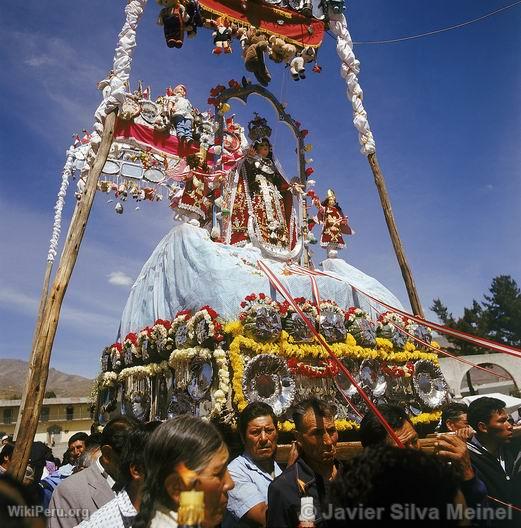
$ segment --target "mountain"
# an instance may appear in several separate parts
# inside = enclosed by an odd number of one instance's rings
[[[21,398],[22,393],[28,369],[28,363],[24,361],[15,359],[0,359],[0,399],[17,399]],[[50,368],[46,389],[46,392],[54,392],[57,397],[86,397],[90,395],[92,387],[93,380],[81,376],[69,374]]]

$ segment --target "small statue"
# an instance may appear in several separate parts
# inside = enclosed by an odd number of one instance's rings
[[[343,239],[342,235],[352,235],[354,232],[348,223],[348,219],[343,213],[341,208],[336,200],[336,196],[333,190],[329,189],[325,200],[321,204],[317,197],[313,199],[313,203],[318,209],[318,220],[323,226],[320,242],[321,246],[327,248],[327,258],[335,258],[337,255],[337,250],[345,247],[345,243]]]
[[[192,132],[193,116],[193,108],[191,102],[186,98],[187,90],[185,86],[179,83],[173,90],[170,95],[167,95],[168,112],[175,128],[180,146],[183,144],[189,147],[193,142]]]

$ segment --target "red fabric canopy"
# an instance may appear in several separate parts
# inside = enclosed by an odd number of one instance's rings
[[[290,9],[273,6],[252,0],[247,0],[247,10],[241,9],[241,0],[199,0],[203,16],[214,18],[218,16],[225,16],[232,21],[240,24],[254,26],[267,33],[276,35],[291,43],[300,46],[306,46],[319,47],[322,42],[324,31],[324,23],[317,19],[305,17],[301,14]]]

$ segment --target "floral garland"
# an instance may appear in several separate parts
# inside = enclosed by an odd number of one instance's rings
[[[179,368],[180,364],[186,363],[196,356],[204,360],[210,360],[212,356],[211,357],[211,352],[209,349],[199,346],[190,348],[184,349],[176,349],[172,352],[168,361],[168,365],[173,369]]]
[[[335,301],[329,300],[322,300],[319,305],[320,307],[320,311],[327,310],[336,312],[344,317],[345,317],[345,313],[343,309],[339,307],[337,303]]]
[[[159,374],[164,374],[169,372],[169,364],[167,361],[163,361],[160,363],[152,363],[148,365],[144,366],[136,366],[123,369],[120,373],[118,377],[118,382],[122,383],[126,381],[130,377],[137,379],[141,379],[155,376]]]
[[[217,318],[219,318],[218,313],[209,306],[207,304],[194,314],[189,320],[187,324],[189,334],[192,339],[195,337],[195,328],[197,323],[202,319],[204,319],[208,325],[208,338],[213,339],[217,344],[224,340],[223,329],[222,325]]]
[[[382,362],[381,367],[382,371],[389,376],[397,378],[400,377],[407,377],[405,378],[411,377],[414,373],[414,365],[410,360],[404,365],[399,366],[397,365],[390,365],[385,362]]]
[[[93,403],[97,402],[98,395],[100,391],[109,388],[116,386],[118,379],[118,374],[115,372],[103,372],[95,379],[91,389],[90,398]]]
[[[137,357],[141,357],[141,347],[139,342],[139,338],[138,334],[131,332],[125,338],[123,342],[123,349],[130,350],[132,356]]]
[[[287,361],[288,369],[294,374],[304,376],[310,378],[333,378],[337,375],[339,370],[334,361],[330,358],[324,361],[322,366],[318,365],[313,365],[301,362],[295,358],[289,358]]]
[[[315,321],[318,317],[318,311],[315,304],[311,301],[307,300],[303,297],[299,297],[294,299],[295,302],[304,313],[311,316]],[[284,317],[291,313],[295,313],[296,311],[291,304],[287,301],[283,301],[279,306],[279,310],[281,317],[285,318]]]
[[[244,310],[239,314],[239,318],[241,322],[248,318],[251,310],[257,305],[264,305],[273,307],[279,311],[279,303],[278,303],[262,292],[258,294],[253,293],[245,297],[245,298],[240,304],[241,308]]]
[[[397,313],[392,311],[388,311],[379,315],[377,322],[378,328],[389,325],[394,329],[395,326],[402,328],[405,326],[405,321],[404,317]]]
[[[370,320],[369,314],[363,310],[359,308],[355,307],[350,307],[345,313],[345,322],[347,326],[351,325],[355,320],[359,319],[363,319]]]
[[[226,352],[221,348],[219,347],[213,351],[213,357],[217,365],[218,379],[218,389],[213,394],[214,409],[213,414],[219,415],[226,405],[230,388],[229,367]]]

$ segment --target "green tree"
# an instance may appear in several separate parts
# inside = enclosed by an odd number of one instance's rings
[[[504,275],[493,278],[488,295],[484,295],[484,300],[480,303],[475,300],[472,301],[472,306],[464,309],[463,316],[457,319],[448,310],[439,299],[434,299],[431,308],[444,325],[457,330],[493,340],[505,344],[515,346],[521,346],[521,291],[512,277]],[[447,336],[448,341],[452,344],[451,348],[455,353],[464,355],[485,353],[487,350],[457,338]]]

